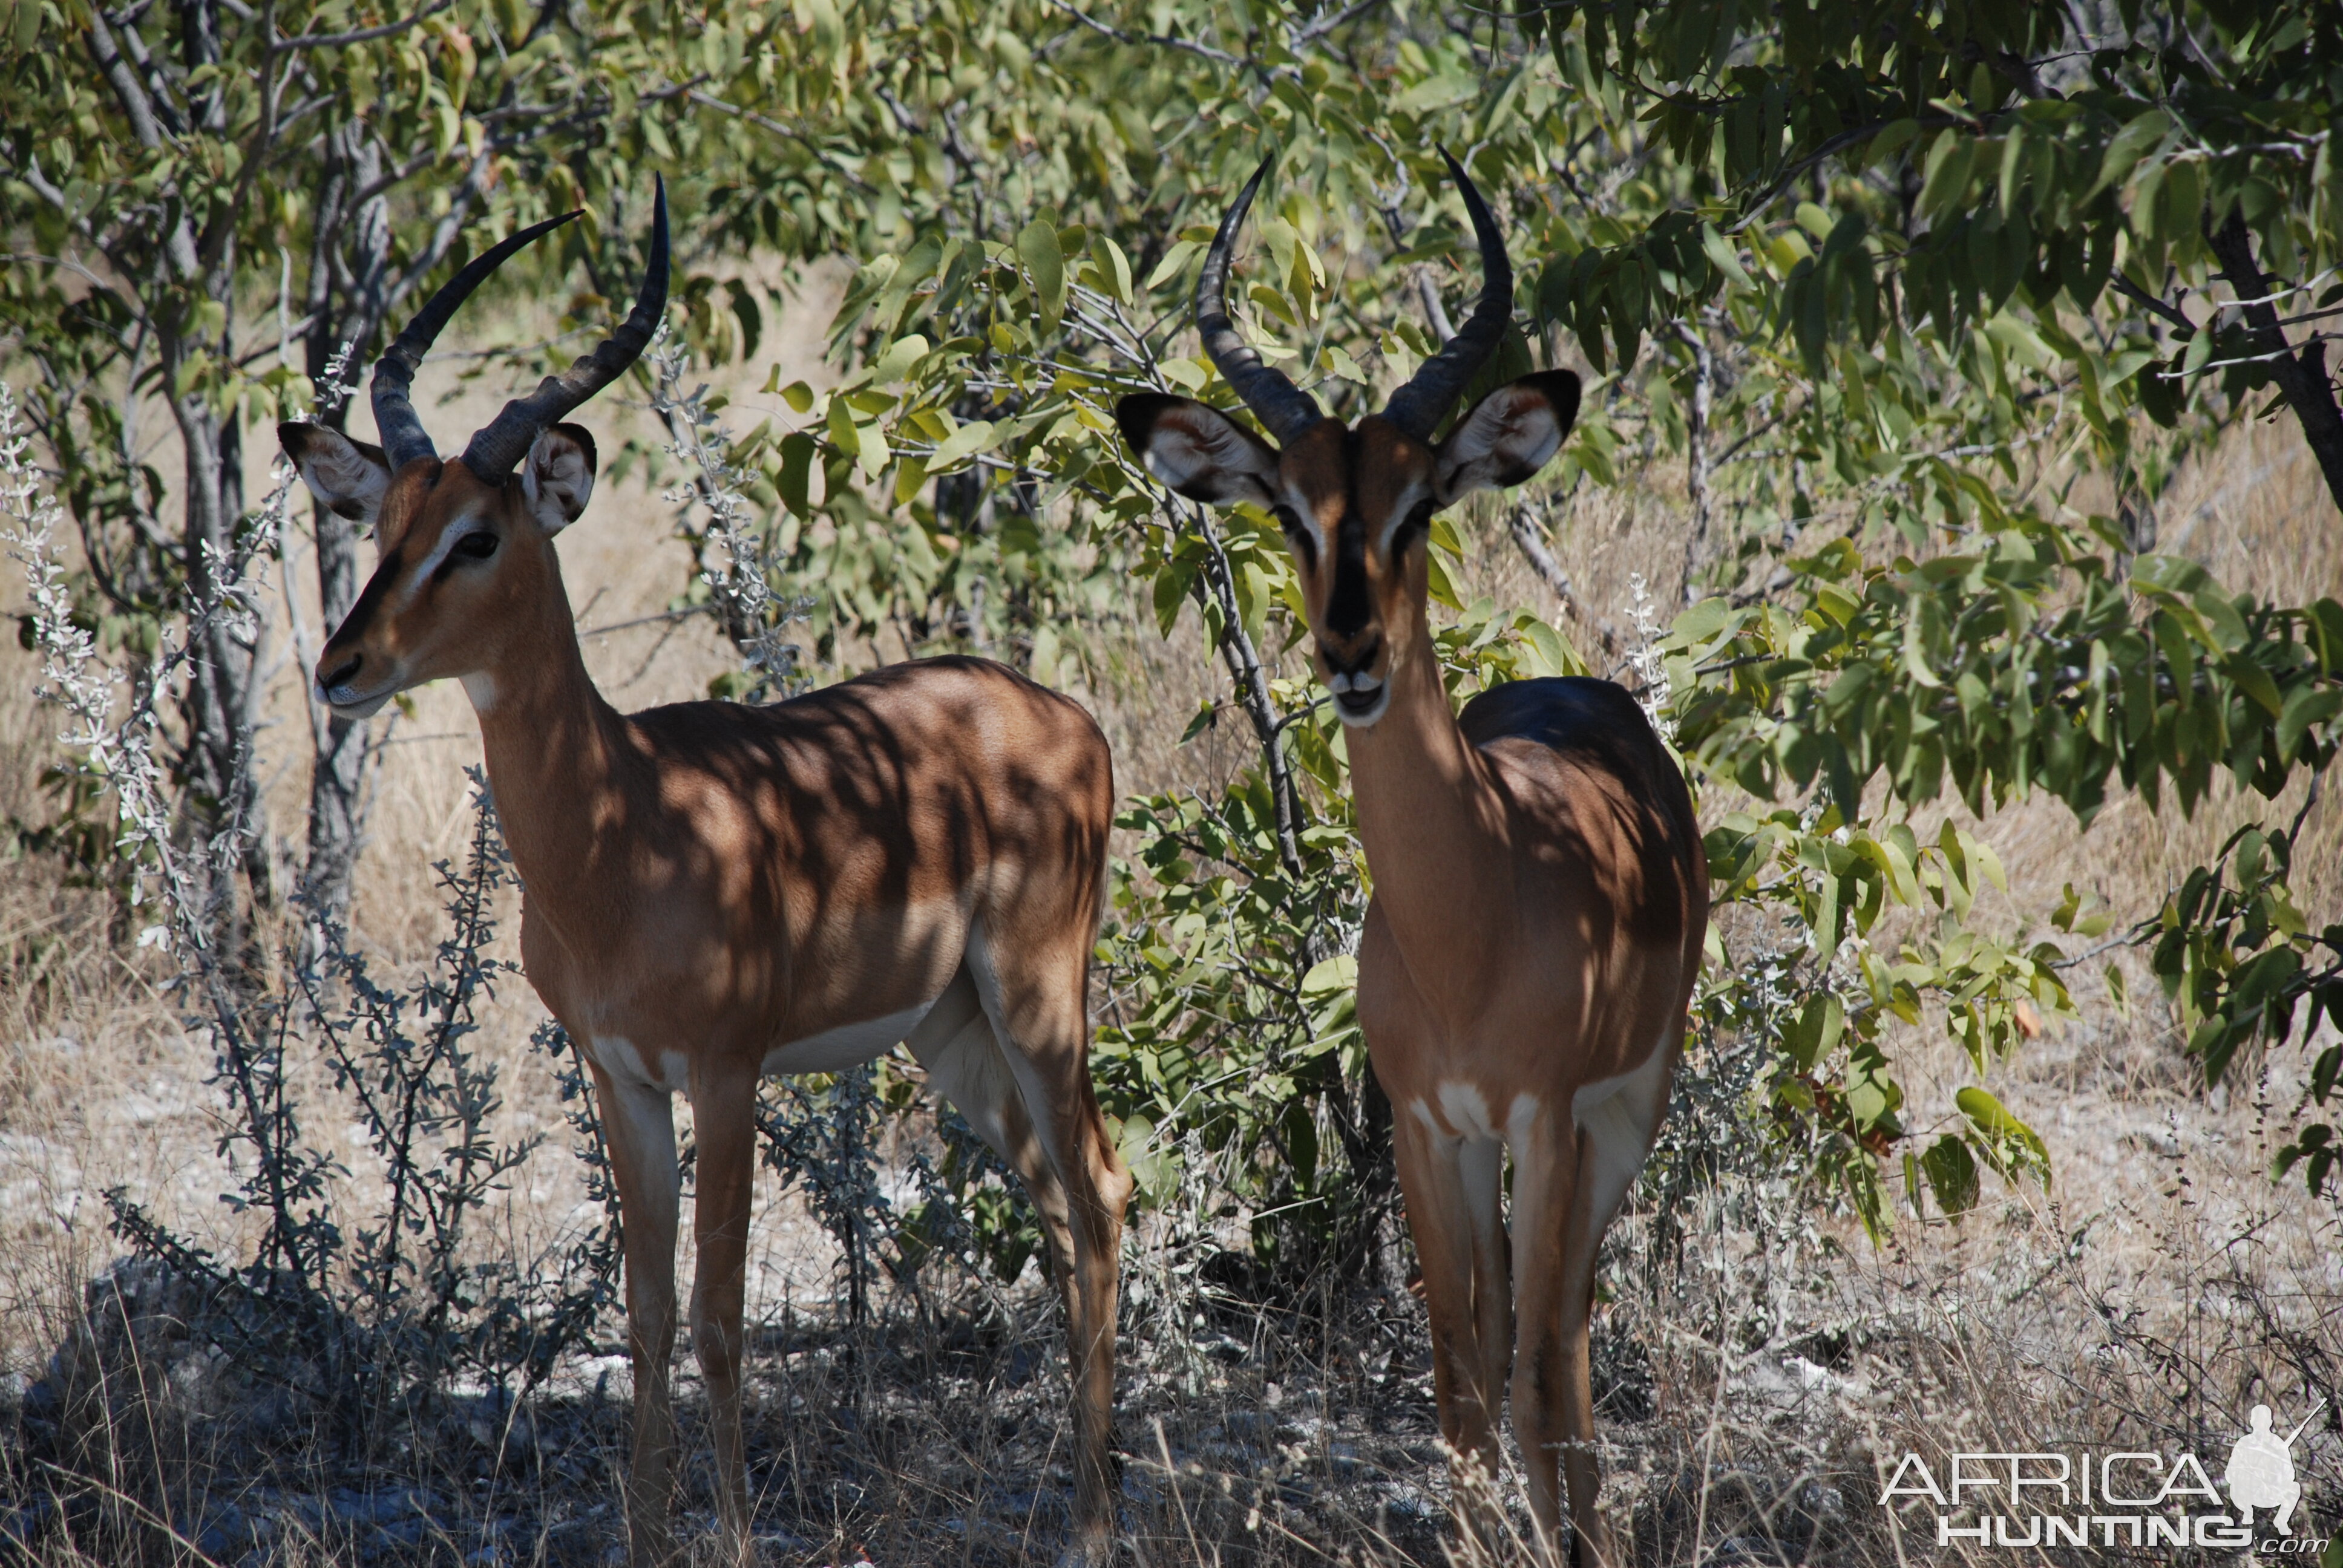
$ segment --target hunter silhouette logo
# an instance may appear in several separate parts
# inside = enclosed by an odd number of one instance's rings
[[[2272,1412],[2268,1405],[2256,1404],[2249,1412],[2249,1431],[2235,1442],[2223,1477],[2239,1523],[2250,1527],[2255,1509],[2276,1509],[2273,1528],[2279,1536],[2290,1535],[2292,1516],[2302,1495],[2302,1488],[2295,1475],[2291,1452],[2294,1442],[2309,1424],[2308,1416],[2282,1440],[2271,1431]],[[2310,1412],[2315,1417],[2323,1402]]]
[[[1934,1503],[1936,1542],[2020,1549],[2047,1546],[2247,1549],[2258,1555],[2311,1562],[2328,1551],[2328,1539],[2292,1533],[2306,1489],[2297,1472],[2295,1444],[2326,1404],[2323,1399],[2290,1432],[2278,1434],[2268,1405],[2251,1407],[2246,1432],[2235,1441],[2221,1476],[2227,1502],[2196,1455],[2184,1452],[2001,1452],[1953,1453],[1941,1481],[1922,1455],[1906,1452],[1887,1480],[1879,1501],[1909,1525],[1922,1523],[1903,1512],[1916,1499]],[[2262,1533],[2255,1529],[2258,1511],[2270,1514]]]

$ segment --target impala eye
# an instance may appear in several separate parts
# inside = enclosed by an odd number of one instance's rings
[[[478,531],[466,536],[456,544],[454,554],[469,559],[485,559],[493,556],[498,548],[499,541],[497,535],[488,531]]]

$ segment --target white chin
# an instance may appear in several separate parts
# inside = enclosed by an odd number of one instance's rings
[[[1333,704],[1335,714],[1343,725],[1350,728],[1363,729],[1370,728],[1381,719],[1388,709],[1390,698],[1390,687],[1387,681],[1379,686],[1371,702],[1363,709],[1354,709],[1342,694],[1337,694]]]
[[[379,693],[364,699],[349,699],[319,690],[317,694],[336,718],[353,722],[370,719],[390,701],[397,689],[387,689]]]

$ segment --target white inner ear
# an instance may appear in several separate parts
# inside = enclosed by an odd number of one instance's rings
[[[1277,458],[1221,414],[1206,406],[1192,403],[1166,409],[1150,431],[1144,456],[1146,466],[1157,477],[1183,495],[1222,506],[1246,499],[1265,506],[1274,505],[1272,487],[1277,474]]]
[[[390,477],[386,467],[367,458],[343,433],[318,426],[309,437],[304,454],[297,464],[306,487],[319,502],[347,517],[352,505],[361,509],[358,520],[371,526],[377,517]]]
[[[538,437],[522,468],[521,480],[526,505],[538,524],[548,534],[557,532],[581,515],[594,486],[595,471],[575,443],[551,430]]]
[[[1565,434],[1546,396],[1533,388],[1508,385],[1484,397],[1443,441],[1437,460],[1438,493],[1443,506],[1473,489],[1521,483],[1536,473],[1557,451]]]

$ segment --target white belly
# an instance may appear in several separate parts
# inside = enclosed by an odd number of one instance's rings
[[[908,1038],[936,1003],[932,999],[912,1008],[875,1019],[845,1025],[770,1049],[760,1062],[765,1075],[839,1071],[868,1060]]]

